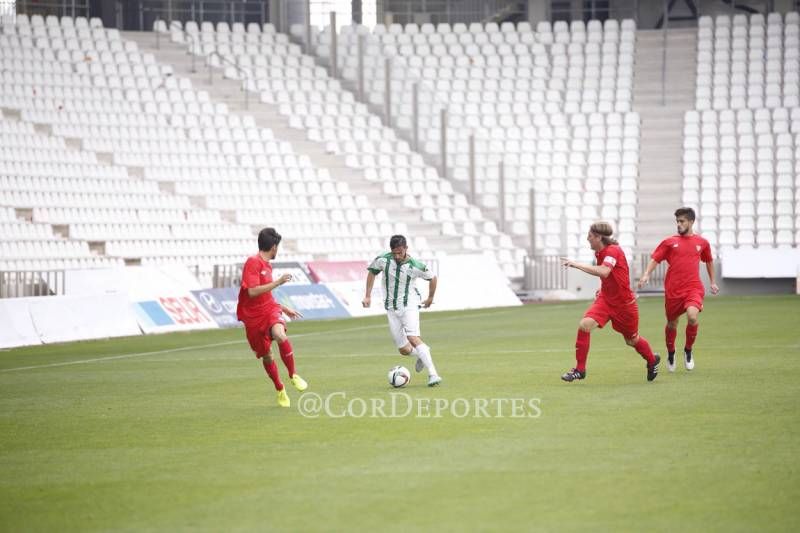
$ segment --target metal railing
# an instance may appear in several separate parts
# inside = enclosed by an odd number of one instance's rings
[[[562,266],[559,255],[533,255],[525,258],[524,267],[524,277],[526,289],[535,290],[567,290],[567,270]]]
[[[526,290],[568,290],[568,277],[567,270],[562,265],[560,259],[561,255],[533,255],[525,258],[524,280]],[[637,282],[646,269],[650,259],[650,252],[636,251],[632,255],[629,267],[631,287],[635,288]],[[668,265],[665,261],[658,264],[651,274],[649,283],[638,292],[642,293],[663,292],[666,273]]]
[[[63,295],[65,288],[65,270],[50,270],[48,271],[0,271],[0,298],[14,298],[21,297],[42,296]]]
[[[77,16],[91,17],[90,2],[86,0],[17,0],[16,3],[17,12],[21,14],[48,16],[47,15],[78,17]]]
[[[639,19],[639,0],[618,0],[614,1],[606,0],[590,0],[577,3],[570,0],[553,0],[550,4],[549,17],[551,21],[571,21],[580,20],[584,21],[595,20],[603,21],[609,19],[621,20],[626,19],[633,19],[638,25]]]
[[[270,11],[274,2],[285,3],[278,0],[240,0],[226,1],[188,0],[137,0],[137,2],[127,2],[135,5],[138,31],[152,30],[155,20],[166,20],[168,24],[174,21],[194,21],[199,24],[204,21],[233,23],[238,22],[245,23],[256,22],[260,24],[270,21]],[[127,6],[129,15],[131,6]]]
[[[239,287],[241,283],[241,275],[243,267],[243,263],[238,263],[236,264],[232,264],[214,265],[212,273],[212,288],[220,288]]]
[[[527,1],[503,0],[429,0],[422,3],[412,0],[384,0],[378,10],[378,23],[388,22],[404,24],[411,23],[447,23],[496,22],[506,20],[525,20],[526,16]]]

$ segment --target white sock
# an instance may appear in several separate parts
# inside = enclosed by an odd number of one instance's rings
[[[439,374],[437,372],[431,356],[430,349],[426,344],[423,343],[414,348],[412,352],[421,360],[428,371],[429,376],[436,376]]]

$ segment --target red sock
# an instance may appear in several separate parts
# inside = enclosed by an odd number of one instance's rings
[[[293,355],[293,349],[291,344],[288,338],[285,341],[278,343],[281,358],[287,369],[289,374],[290,379],[295,375],[295,365]]]
[[[279,391],[285,388],[280,379],[277,366],[274,360],[269,361],[267,358],[262,358],[262,364],[266,372],[270,378],[273,382],[276,390]]]
[[[675,352],[675,342],[677,334],[677,329],[669,328],[671,327],[666,326],[665,331],[666,345],[668,352],[673,353]]]
[[[582,372],[586,372],[586,361],[587,361],[590,344],[590,333],[579,329],[577,333],[575,348],[576,346],[576,369]]]
[[[655,363],[655,357],[649,344],[647,340],[643,337],[639,335],[639,339],[634,346],[635,350],[651,365]]]
[[[691,350],[697,336],[698,328],[699,324],[687,324],[685,332],[686,332],[685,349],[687,350]]]

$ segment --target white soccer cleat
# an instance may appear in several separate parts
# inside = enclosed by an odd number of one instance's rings
[[[694,362],[693,355],[691,350],[684,350],[684,361],[686,370],[691,371],[694,367]]]
[[[433,375],[429,377],[427,385],[429,387],[433,387],[438,385],[442,382],[442,378],[437,375]]]
[[[668,358],[667,363],[668,371],[672,373],[675,372],[676,368],[675,356],[675,352],[672,352],[668,353]]]

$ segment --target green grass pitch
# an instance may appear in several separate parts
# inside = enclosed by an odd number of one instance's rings
[[[423,375],[414,375],[405,392],[416,406],[408,416],[389,418],[370,410],[393,397],[385,377],[390,366],[414,363],[393,351],[385,317],[291,324],[299,372],[322,399],[329,397],[334,416],[304,417],[298,410],[300,394],[289,387],[292,408],[278,408],[271,385],[237,329],[131,338],[19,349],[0,352],[0,531],[516,531],[800,531],[800,461],[800,297],[708,297],[701,317],[694,371],[662,372],[654,383],[646,383],[644,361],[610,328],[593,332],[587,380],[567,385],[558,376],[574,364],[574,332],[588,302],[422,314],[423,335],[445,380],[442,387],[427,389]],[[664,355],[662,299],[641,299],[641,333]],[[490,401],[487,417],[474,407],[482,398]],[[521,415],[502,399],[524,401]],[[685,317],[679,327],[678,346],[682,347]],[[435,417],[436,404],[453,406]],[[338,417],[351,401],[351,416]]]

